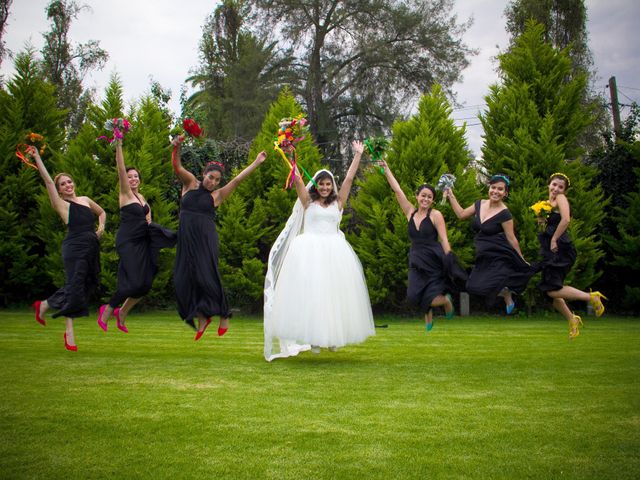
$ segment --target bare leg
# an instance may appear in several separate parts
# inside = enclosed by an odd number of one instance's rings
[[[114,309],[108,304],[104,304],[104,309],[101,316],[99,314],[99,318],[106,326],[108,322],[108,321],[112,315]]]
[[[561,289],[547,292],[547,295],[554,299],[558,298],[563,300],[574,301],[578,300],[588,302],[591,297],[589,293],[579,290],[573,287],[567,286],[563,286]]]
[[[211,319],[209,318],[203,317],[205,316],[199,313],[197,314],[198,324],[198,329],[194,339],[196,341],[200,339],[204,333],[209,324],[211,323]]]
[[[71,346],[75,346],[76,344],[75,340],[74,331],[73,319],[71,318],[65,317],[65,323],[66,331],[65,329],[66,337],[66,342]]]
[[[565,317],[569,324],[569,335],[570,339],[577,337],[580,333],[579,329],[582,324],[581,318],[573,313],[569,308],[563,298],[557,297],[554,298],[551,294],[553,293],[557,293],[556,291],[546,293],[553,299],[553,305],[555,309]],[[565,288],[573,288],[571,287],[562,287]]]
[[[46,299],[40,303],[39,317],[43,318],[50,307]]]
[[[569,308],[566,303],[564,299],[560,298],[555,298],[551,297],[553,298],[553,305],[556,310],[564,316],[566,320],[570,322],[573,317],[573,312]],[[548,292],[549,294],[554,292]]]
[[[120,323],[124,326],[126,318],[128,314],[133,308],[137,303],[139,303],[142,297],[138,298],[134,298],[128,297],[125,301],[122,306],[119,310]]]
[[[425,315],[425,327],[427,331],[431,330],[433,326],[433,313],[432,309],[429,309],[427,313]]]
[[[221,317],[220,320],[219,324],[219,328],[224,329],[228,329],[229,325],[229,318],[223,317]]]
[[[454,310],[453,304],[449,295],[437,295],[432,301],[431,306],[438,307],[443,306],[446,315],[449,319],[451,317]]]

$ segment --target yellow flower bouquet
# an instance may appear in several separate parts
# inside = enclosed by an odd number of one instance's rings
[[[549,202],[549,201],[544,200],[536,203],[530,207],[534,212],[537,218],[540,227],[544,227],[546,220],[552,211],[553,208]]]

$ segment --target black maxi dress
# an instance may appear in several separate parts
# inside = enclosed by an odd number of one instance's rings
[[[160,249],[174,247],[177,240],[177,233],[154,223],[148,224],[146,218],[149,211],[149,204],[132,203],[120,208],[120,226],[116,235],[116,249],[120,258],[117,275],[117,285],[116,290],[108,304],[113,308],[119,307],[128,298],[141,298],[151,290],[154,278],[158,270],[158,259]]]
[[[540,254],[542,258],[540,265],[542,272],[542,277],[537,286],[544,292],[559,290],[564,286],[564,280],[574,264],[577,257],[577,253],[566,230],[557,240],[558,249],[555,253],[551,251],[550,246],[551,239],[555,232],[561,219],[561,215],[554,210],[547,219],[545,231],[539,233],[538,237],[540,244]]]
[[[219,253],[219,241],[215,222],[217,210],[210,192],[201,186],[189,191],[182,197],[175,266],[174,267],[174,281],[179,315],[185,322],[195,328],[194,318],[199,314],[207,318],[216,315],[227,318],[231,316],[225,293],[223,289],[218,265]]]
[[[48,298],[47,302],[51,308],[58,311],[52,315],[53,318],[62,317],[74,318],[88,316],[88,309],[89,297],[99,282],[100,266],[100,258],[99,241],[95,231],[95,216],[89,207],[73,202],[68,201],[69,205],[69,219],[67,227],[67,234],[62,243],[62,255],[65,273],[65,285]]]
[[[431,303],[436,296],[457,290],[464,285],[467,279],[467,274],[459,265],[455,256],[451,252],[446,255],[438,239],[438,233],[428,214],[417,228],[413,217],[417,211],[413,212],[409,221],[408,231],[411,242],[411,246],[409,254],[409,262],[407,300],[412,304],[418,306],[425,312],[431,308]]]
[[[472,223],[472,227],[476,233],[474,241],[476,252],[475,265],[470,274],[467,284],[467,291],[472,294],[485,297],[488,305],[494,303],[501,290],[505,287],[515,293],[519,294],[523,292],[532,276],[536,273],[536,269],[525,262],[509,243],[502,227],[503,222],[510,220],[512,216],[507,208],[482,223],[480,219],[480,199],[475,204],[475,215]]]

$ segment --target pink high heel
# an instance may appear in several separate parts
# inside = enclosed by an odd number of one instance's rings
[[[105,332],[107,332],[108,328],[107,322],[106,324],[102,319],[104,311],[106,309],[107,305],[106,303],[99,308],[99,314],[97,320],[97,322],[101,329]]]
[[[129,333],[129,332],[126,326],[121,322],[120,315],[120,308],[115,308],[113,313],[116,318],[116,325],[119,330],[125,333]]]

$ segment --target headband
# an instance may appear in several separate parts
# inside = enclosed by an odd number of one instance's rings
[[[490,177],[489,183],[493,182],[494,181],[504,181],[507,187],[511,186],[510,185],[510,181],[508,177],[506,175],[502,174],[496,174]]]
[[[566,174],[559,172],[555,172],[557,173],[553,173],[549,178],[549,181],[555,177],[559,177],[565,180],[567,185],[567,188],[570,187],[570,182],[569,178]]]

